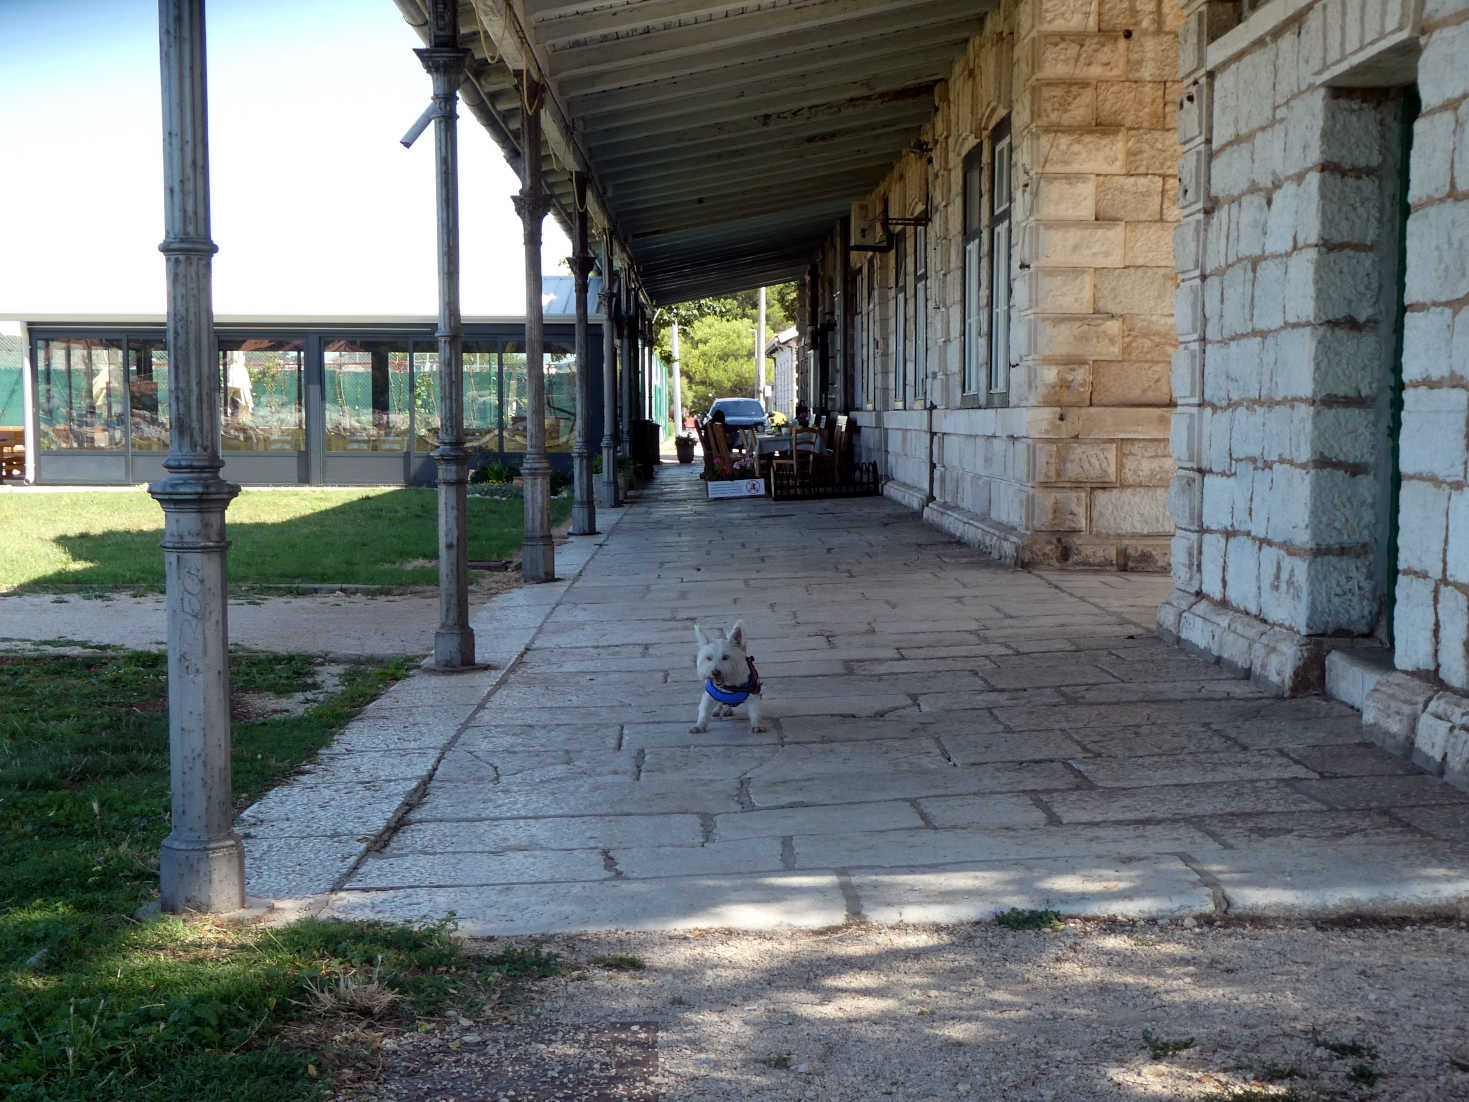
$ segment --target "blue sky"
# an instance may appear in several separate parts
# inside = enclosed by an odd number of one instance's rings
[[[213,237],[220,250],[214,263],[214,307],[218,314],[434,314],[437,309],[432,130],[406,152],[397,141],[429,101],[430,81],[411,51],[420,43],[391,0],[216,0],[207,4]],[[148,0],[0,0],[0,313],[162,313],[164,307],[161,127],[156,3]],[[509,199],[519,184],[482,128],[460,108],[462,295],[465,314],[520,314],[524,307],[521,231]],[[551,275],[570,246],[548,217],[542,267]]]

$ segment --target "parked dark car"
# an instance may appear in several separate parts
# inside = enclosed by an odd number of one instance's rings
[[[703,419],[703,424],[708,425],[717,410],[724,413],[724,423],[727,429],[734,429],[750,427],[759,432],[765,431],[767,423],[767,413],[758,399],[752,398],[728,397],[717,399]]]

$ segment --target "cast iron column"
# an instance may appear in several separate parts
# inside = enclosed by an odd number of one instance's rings
[[[440,624],[435,634],[432,668],[445,671],[469,669],[475,666],[475,636],[469,624],[467,510],[468,453],[463,443],[463,334],[460,307],[459,220],[457,177],[457,89],[463,80],[468,51],[458,47],[453,8],[438,2],[433,6],[430,47],[414,51],[432,78],[436,165],[438,287],[439,445],[431,454],[437,466],[439,551],[439,596]]]
[[[636,320],[633,308],[634,293],[630,279],[625,276],[623,280],[623,292],[620,315],[621,353],[620,357],[621,383],[619,391],[620,407],[620,456],[631,456],[631,421],[634,416],[635,402],[632,396],[636,373],[634,355],[634,341]]]
[[[573,447],[573,468],[574,478],[571,535],[597,534],[588,423],[590,403],[588,328],[588,292],[589,278],[595,262],[588,245],[585,175],[574,175],[575,254],[570,260],[575,290],[575,343],[577,370],[575,400],[576,435]]]
[[[527,372],[526,451],[521,470],[524,499],[524,531],[522,549],[522,573],[526,582],[548,582],[554,580],[554,551],[550,530],[549,485],[550,468],[546,452],[545,423],[544,342],[541,263],[542,220],[550,204],[542,186],[541,137],[539,110],[540,87],[526,73],[523,77],[522,150],[523,169],[522,190],[513,199],[524,228],[526,313],[525,336]]]
[[[163,465],[169,474],[149,489],[164,511],[172,831],[163,842],[160,857],[161,904],[164,911],[229,912],[244,906],[243,840],[232,829],[230,686],[228,662],[226,508],[240,488],[220,478],[220,369],[212,313],[212,243],[210,219],[204,0],[159,0],[165,186],[165,238],[159,249],[166,257],[170,448]]]
[[[613,252],[609,233],[604,238],[602,246],[602,289],[599,296],[599,304],[602,315],[603,357],[603,409],[604,431],[601,444],[602,471],[599,483],[599,504],[605,508],[614,508],[619,505],[616,476],[617,405],[616,341],[614,323],[616,311],[616,281],[613,266]]]

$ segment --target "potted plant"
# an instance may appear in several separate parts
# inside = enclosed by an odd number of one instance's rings
[[[675,445],[678,463],[689,464],[693,462],[694,440],[693,435],[685,434],[680,434],[675,437]]]

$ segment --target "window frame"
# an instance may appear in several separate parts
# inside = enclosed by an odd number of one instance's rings
[[[981,395],[980,330],[985,314],[980,296],[984,286],[984,194],[985,142],[978,142],[964,157],[961,170],[962,246],[961,332],[962,336],[961,399],[967,399],[966,404],[977,404]]]
[[[986,234],[988,244],[990,281],[986,391],[989,405],[1008,404],[1011,365],[1009,354],[1013,292],[1012,256],[1013,156],[1010,122],[1008,116],[994,127],[988,139],[990,150],[990,181],[989,224]]]
[[[906,236],[903,228],[897,228],[894,233],[893,250],[892,254],[894,259],[893,284],[894,289],[892,383],[893,388],[889,408],[898,409],[907,408],[908,364],[906,352],[908,295],[907,278],[908,269]]]
[[[913,398],[921,406],[927,395],[927,316],[928,235],[926,225],[921,224],[915,227],[914,238],[914,277],[913,281],[914,317],[914,349]]]

